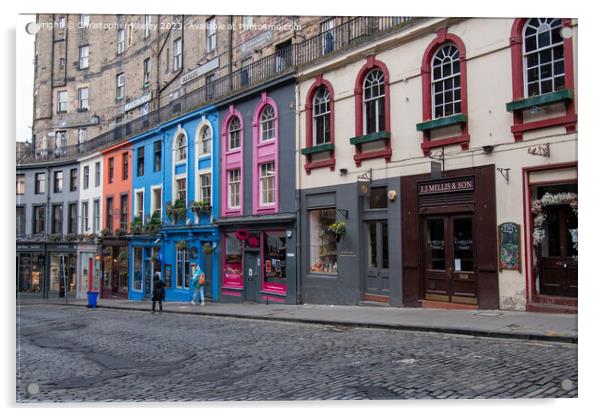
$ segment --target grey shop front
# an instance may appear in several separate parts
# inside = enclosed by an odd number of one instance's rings
[[[356,305],[367,302],[376,302],[393,306],[402,306],[400,249],[401,241],[401,209],[398,197],[400,182],[399,178],[376,180],[366,184],[368,192],[363,192],[358,183],[300,190],[300,233],[302,245],[300,251],[301,291],[303,303]],[[331,225],[344,223],[346,231],[345,236],[338,238]]]

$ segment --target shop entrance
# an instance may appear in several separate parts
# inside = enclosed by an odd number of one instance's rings
[[[256,302],[257,300],[258,285],[261,283],[260,252],[256,250],[251,251],[247,250],[245,252],[243,272],[245,300],[248,301]]]
[[[475,271],[475,249],[473,243],[473,214],[461,214],[459,215],[438,215],[423,217],[423,227],[422,234],[423,238],[424,268],[424,300],[459,303],[477,305],[477,281]]]
[[[145,258],[143,267],[144,273],[144,280],[143,284],[144,290],[144,299],[151,299],[152,295],[153,287],[153,275],[152,260],[149,258]]]
[[[366,249],[367,256],[365,277],[365,287],[366,299],[370,299],[370,295],[383,296],[390,296],[389,271],[389,253],[388,230],[388,224],[387,220],[381,220],[377,221],[365,221]]]

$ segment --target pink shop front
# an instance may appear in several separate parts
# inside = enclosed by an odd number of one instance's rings
[[[223,229],[221,240],[221,285],[220,290],[221,300],[225,302],[296,303],[296,237],[294,222],[281,222],[263,226],[229,227]]]

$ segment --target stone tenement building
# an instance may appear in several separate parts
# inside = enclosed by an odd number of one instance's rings
[[[149,112],[234,71],[250,65],[255,61],[315,35],[321,30],[328,30],[349,18],[273,16],[95,15],[39,14],[37,21],[41,26],[36,38],[34,94],[33,148],[39,159],[58,154],[67,146],[77,145]]]

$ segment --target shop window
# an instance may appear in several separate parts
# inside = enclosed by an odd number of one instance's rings
[[[225,249],[223,285],[228,286],[243,287],[242,274],[242,245],[241,241],[237,239],[235,233],[227,233],[224,238],[225,240]]]
[[[75,291],[76,283],[76,267],[77,257],[72,254],[52,254],[50,257],[50,292],[53,292],[63,298],[65,294],[65,288],[69,295]]]
[[[24,253],[19,255],[19,262],[18,266],[19,276],[19,292],[38,293],[42,291],[42,279],[44,275],[45,255]]]
[[[309,215],[310,219],[310,238],[310,272],[315,273],[329,273],[336,274],[338,266],[337,263],[337,247],[336,236],[329,231],[329,226],[336,222],[336,208],[328,208],[330,209],[311,210]]]
[[[182,249],[176,249],[176,285],[178,288],[182,288],[186,289],[189,288],[190,274],[189,252],[187,248]]]
[[[286,258],[286,232],[281,231],[264,232],[263,257],[263,288],[286,292],[286,271],[287,267]]]
[[[134,257],[133,260],[133,290],[140,291],[142,290],[142,247],[134,247],[133,250]]]

